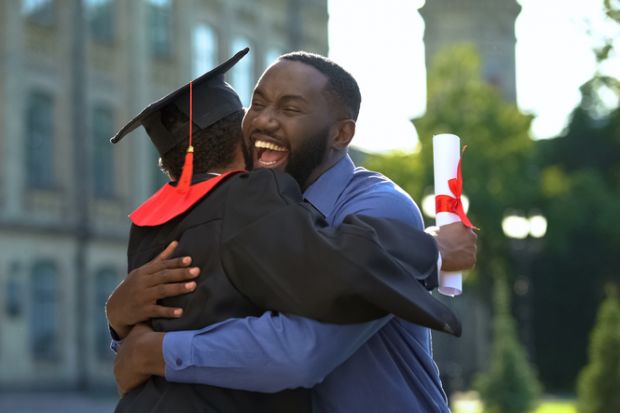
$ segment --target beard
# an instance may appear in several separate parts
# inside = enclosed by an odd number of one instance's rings
[[[329,128],[327,128],[302,142],[296,150],[291,150],[285,172],[289,173],[299,184],[302,190],[306,188],[309,177],[324,160],[328,145]]]

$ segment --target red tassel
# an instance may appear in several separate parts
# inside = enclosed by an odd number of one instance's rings
[[[193,165],[194,149],[192,143],[193,110],[193,90],[192,83],[190,80],[189,87],[189,109],[190,107],[189,116],[189,143],[185,159],[181,177],[180,177],[177,189],[180,193],[184,194],[188,191],[191,184],[193,173]]]
[[[182,172],[177,188],[180,193],[186,193],[191,185],[192,178],[193,172],[193,165],[194,151],[193,146],[189,146],[186,155]]]

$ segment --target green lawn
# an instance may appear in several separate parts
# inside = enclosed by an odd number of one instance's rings
[[[533,412],[535,413],[576,413],[577,411],[574,402],[566,401],[549,401],[541,403],[540,407]]]
[[[548,400],[542,402],[537,409],[531,413],[577,413],[574,401],[568,401]],[[482,413],[482,408],[478,400],[462,400],[456,402],[452,413]]]

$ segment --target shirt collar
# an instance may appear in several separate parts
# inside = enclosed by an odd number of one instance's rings
[[[330,217],[334,211],[338,199],[353,176],[355,165],[347,153],[346,155],[333,166],[325,172],[313,183],[308,187],[304,193],[304,197],[311,203],[326,217]]]

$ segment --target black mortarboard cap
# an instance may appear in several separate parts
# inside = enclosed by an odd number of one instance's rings
[[[182,87],[146,107],[142,112],[120,129],[110,141],[114,144],[118,142],[126,135],[141,125],[145,127],[147,133],[159,152],[162,156],[182,141],[188,139],[190,111],[190,83]],[[221,119],[243,108],[240,98],[231,86],[224,81],[224,74],[249,52],[249,48],[245,48],[226,61],[215,68],[192,81],[193,87],[193,124],[199,129],[204,129]],[[169,114],[180,113],[188,119],[171,127],[165,118]]]

